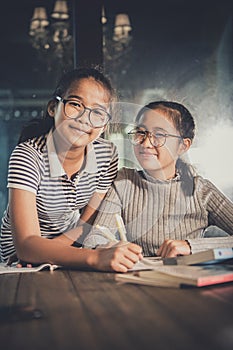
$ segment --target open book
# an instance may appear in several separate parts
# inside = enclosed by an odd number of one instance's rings
[[[48,270],[52,271],[60,266],[56,265],[54,265],[47,263],[42,264],[34,267],[17,267],[16,264],[11,264],[13,265],[9,266],[5,263],[0,263],[0,274],[18,273],[22,273],[35,272],[45,269],[50,269]]]
[[[135,271],[148,270],[152,270],[155,268],[164,264],[163,259],[160,257],[147,257],[138,261],[133,267],[134,268],[127,270],[130,271]]]
[[[155,286],[172,287],[181,287],[182,285],[186,285],[200,287],[233,281],[233,265],[215,265],[191,266],[180,265],[160,266],[154,267],[154,269],[150,271],[136,271],[119,274],[115,276],[116,281],[123,282]]]

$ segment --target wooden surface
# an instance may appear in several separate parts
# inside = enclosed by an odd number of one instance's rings
[[[43,349],[70,350],[104,350],[133,349],[180,350],[185,349],[210,350],[233,350],[233,284],[200,288],[175,289],[116,283],[114,279],[114,274],[106,273],[60,270],[31,273],[0,275],[0,335],[1,349],[24,350],[30,349],[35,350]]]

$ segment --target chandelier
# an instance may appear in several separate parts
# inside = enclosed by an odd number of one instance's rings
[[[131,33],[132,29],[129,17],[126,13],[120,13],[116,14],[112,32],[108,26],[108,20],[105,14],[104,6],[102,9],[102,18],[101,18],[103,29],[103,61],[104,67],[107,73],[112,76],[113,80],[117,80],[117,74],[119,80],[119,74],[125,74],[130,64],[130,54],[132,47],[132,37]]]
[[[68,9],[67,1],[63,0],[57,0],[55,4],[49,20],[46,9],[45,7],[35,7],[30,23],[30,28],[29,33],[31,40],[32,47],[36,49],[39,54],[40,59],[45,62],[46,62],[48,70],[52,70],[55,65],[61,65],[63,68],[72,67],[73,63],[73,37],[69,34],[70,24],[70,17]]]
[[[31,45],[37,52],[41,61],[45,62],[48,70],[53,70],[57,67],[62,67],[62,69],[73,68],[74,47],[73,38],[70,33],[71,21],[68,6],[66,0],[56,0],[54,6],[53,10],[49,18],[45,7],[35,7],[30,23],[30,28],[29,32]],[[111,17],[109,21],[105,15],[104,7],[102,7],[102,13],[101,18],[103,38],[102,37],[103,51],[103,65],[106,72],[114,78],[118,72],[122,73],[126,72],[129,64],[129,53],[131,49],[131,43],[132,39],[131,32],[132,29],[129,17],[126,13],[117,13],[111,27]]]

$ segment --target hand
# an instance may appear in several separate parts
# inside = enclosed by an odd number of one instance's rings
[[[170,257],[175,257],[179,255],[187,255],[191,254],[190,246],[189,245],[187,241],[183,240],[174,240],[166,239],[160,247],[157,252],[157,255],[163,257],[161,258]]]
[[[7,265],[10,266],[14,263],[18,263],[16,265],[16,267],[20,268],[23,267],[28,267],[28,268],[32,267],[32,264],[24,262],[25,261],[20,260],[19,261],[16,253],[15,253],[13,254],[8,258]]]
[[[119,242],[113,246],[106,248],[99,248],[93,251],[96,253],[95,259],[93,264],[92,262],[92,266],[98,270],[104,271],[127,272],[127,270],[132,268],[136,262],[138,262],[142,257],[142,251],[141,247],[133,243],[125,242]]]
[[[13,263],[17,262],[18,260],[17,254],[15,253],[11,255],[10,255],[7,261],[7,265],[9,266]]]

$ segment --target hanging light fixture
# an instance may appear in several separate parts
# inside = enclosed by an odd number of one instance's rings
[[[126,13],[118,13],[115,17],[113,28],[113,31],[109,30],[108,24],[108,20],[105,14],[105,10],[103,6],[102,11],[103,39],[103,46],[104,66],[107,73],[113,77],[116,81],[119,80],[119,76],[116,77],[120,69],[120,73],[125,74],[129,66],[130,62],[129,58],[129,54],[132,48],[132,34],[131,36],[132,28],[131,23],[129,17]]]
[[[31,44],[37,51],[39,58],[44,62],[46,62],[48,70],[54,70],[55,67],[59,65],[65,68],[73,67],[74,46],[73,42],[73,38],[70,33],[71,21],[69,12],[68,3],[66,0],[56,0],[50,16],[48,16],[46,8],[41,6],[34,9],[30,24],[30,28],[29,32]],[[122,71],[126,71],[129,62],[128,55],[131,50],[132,35],[131,34],[132,28],[129,17],[126,13],[118,13],[115,17],[112,30],[109,27],[108,20],[105,14],[104,6],[102,8],[102,17],[101,17],[103,29],[103,50],[104,66],[107,71],[117,68],[121,68]]]
[[[73,39],[69,32],[70,22],[70,18],[68,8],[67,1],[63,0],[56,0],[53,11],[51,14],[51,19],[48,19],[47,12],[45,7],[36,7],[34,10],[33,15],[30,22],[30,27],[29,34],[31,38],[31,43],[34,48],[38,51],[39,55],[42,59],[46,61],[49,70],[51,70],[54,63],[58,63],[64,65],[62,66],[72,65],[73,55]]]
[[[127,14],[121,13],[122,14],[117,14],[115,19],[114,32],[113,40],[117,41],[121,41],[121,42],[126,44],[131,39],[130,34],[130,33],[132,29],[130,22],[129,17]]]

